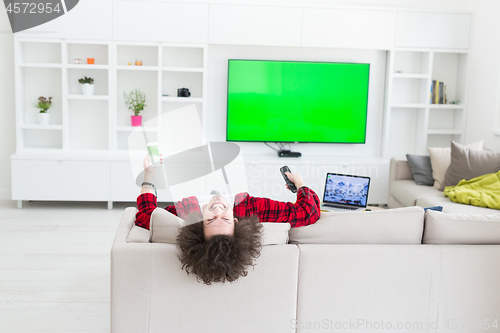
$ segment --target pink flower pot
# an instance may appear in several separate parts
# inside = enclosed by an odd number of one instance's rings
[[[131,116],[131,122],[132,126],[141,126],[142,118],[142,116]]]

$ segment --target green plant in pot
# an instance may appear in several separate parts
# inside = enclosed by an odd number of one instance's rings
[[[50,120],[50,114],[48,110],[52,105],[52,97],[48,97],[48,99],[43,96],[40,96],[34,103],[33,105],[37,108],[39,109],[38,118],[38,122],[42,125],[48,125]]]
[[[81,85],[83,94],[84,95],[90,96],[94,94],[94,80],[93,78],[84,76],[85,77],[78,80],[78,81]]]
[[[145,95],[141,90],[137,89],[131,91],[127,94],[128,93],[123,92],[125,102],[129,110],[133,111],[135,115],[131,116],[131,120],[132,126],[140,126],[142,122],[142,118],[139,114],[144,108],[146,106],[145,101],[146,100]]]

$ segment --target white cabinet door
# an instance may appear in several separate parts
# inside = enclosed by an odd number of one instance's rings
[[[113,34],[114,40],[125,41],[148,41],[190,43],[207,43],[208,33],[208,4],[180,3],[173,3],[146,1],[114,1],[113,14]]]
[[[397,16],[396,37],[396,41],[395,45],[399,47],[420,47],[443,48],[466,49],[469,47],[469,41],[471,21],[471,14],[434,13],[428,12],[398,12]]]
[[[128,162],[119,162],[113,161],[110,166],[111,170],[110,177],[110,181],[111,201],[126,201],[135,202],[141,191],[141,187],[137,186],[135,177],[132,170],[131,163],[127,161]]]
[[[12,160],[12,200],[50,200],[73,201],[105,201],[109,200],[109,179],[110,169],[109,162],[105,161],[70,161],[48,160]]]
[[[113,0],[80,0],[76,6],[65,14],[53,20],[36,27],[17,33],[16,36],[24,37],[84,39],[89,40],[112,40]]]
[[[257,6],[231,5],[219,5],[211,4],[209,15],[209,44],[216,44],[262,45],[283,46],[300,46],[300,40],[302,9],[285,7]]]
[[[304,8],[303,13],[302,46],[313,47],[357,48],[374,49],[388,50],[394,45],[394,34],[396,17],[394,11],[372,10],[358,10],[336,9],[314,8]]]

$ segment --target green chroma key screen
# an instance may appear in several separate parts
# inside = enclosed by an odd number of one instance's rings
[[[344,143],[365,143],[367,114],[369,75],[369,64],[281,61],[241,60],[230,59],[228,66],[227,133],[227,141],[301,142]]]

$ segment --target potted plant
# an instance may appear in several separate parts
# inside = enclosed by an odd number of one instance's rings
[[[81,84],[83,95],[87,95],[88,96],[93,95],[94,91],[94,79],[84,76],[85,77],[80,79],[77,81]]]
[[[52,97],[47,98],[49,99],[44,98],[46,97],[40,96],[34,104],[34,106],[40,110],[38,114],[38,120],[41,125],[48,125],[50,120],[50,113],[48,113],[48,109],[51,107],[52,101],[51,102]]]
[[[144,109],[145,105],[145,94],[138,89],[129,92],[128,94],[124,92],[124,96],[125,102],[129,109],[135,113],[131,116],[131,120],[132,126],[141,126],[142,121],[142,117],[138,114]]]

